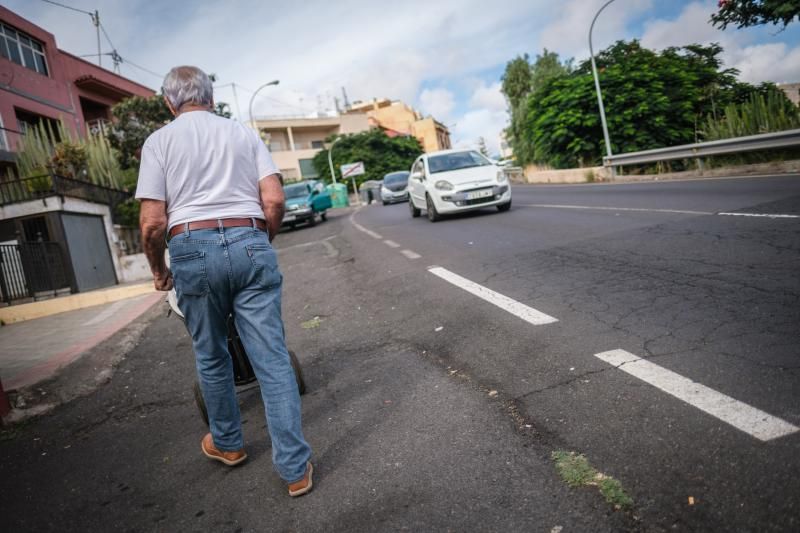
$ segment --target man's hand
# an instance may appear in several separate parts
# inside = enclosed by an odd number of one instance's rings
[[[269,238],[271,242],[280,230],[283,218],[285,206],[285,198],[279,174],[273,174],[264,178],[259,181],[259,188],[261,205],[266,221]]]
[[[165,257],[167,221],[166,202],[157,200],[143,199],[141,203],[140,216],[140,225],[142,245],[153,275],[155,289],[161,291],[169,291],[173,286],[172,274],[166,265]]]
[[[170,291],[173,287],[173,279],[171,271],[168,269],[166,273],[162,273],[154,274],[154,286],[156,290],[161,291]]]

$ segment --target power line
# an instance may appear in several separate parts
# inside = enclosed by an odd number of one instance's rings
[[[128,59],[123,58],[122,56],[119,56],[123,63],[125,63],[151,75],[157,77],[162,80],[164,79],[165,75],[157,73],[134,63]]]
[[[50,0],[42,0],[43,2],[55,5],[64,8],[68,9],[94,17],[94,13],[75,8],[71,6],[66,5]]]

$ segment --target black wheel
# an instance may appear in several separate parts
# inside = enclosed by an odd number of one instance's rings
[[[383,206],[389,205],[388,204],[388,202],[384,201],[382,202]]]
[[[415,207],[414,203],[409,198],[409,204],[410,212],[412,217],[415,218],[419,217],[421,214],[421,210]]]
[[[309,220],[308,221],[309,226],[315,226],[317,222],[316,221],[316,214],[314,213],[313,212]]]
[[[304,380],[301,367],[296,355],[292,350],[287,350],[290,356],[290,360],[295,373],[295,376],[298,387],[299,393],[301,395],[305,394],[306,390],[306,386]]]
[[[322,212],[320,216],[322,221],[326,221],[327,219],[327,214],[326,212]]]
[[[441,217],[437,210],[433,201],[429,195],[427,195],[426,198],[427,217],[431,222],[435,222],[440,221]]]
[[[208,413],[201,389],[198,381],[195,381],[193,388],[194,398],[201,415],[201,417],[207,426],[209,425]]]
[[[294,223],[292,223],[289,225],[291,230],[292,230],[296,229],[296,224]]]
[[[503,212],[509,211],[511,207],[512,203],[510,199],[507,203],[498,205],[497,207],[498,211]]]

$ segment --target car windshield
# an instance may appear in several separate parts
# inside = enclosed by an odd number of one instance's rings
[[[474,167],[491,165],[490,161],[476,151],[464,151],[431,156],[428,159],[428,165],[431,173],[435,173],[451,171]]]
[[[304,197],[308,195],[308,187],[304,184],[299,184],[295,185],[291,185],[284,187],[284,193],[286,199],[300,198]]]
[[[409,174],[408,172],[397,172],[395,173],[388,174],[384,177],[383,182],[386,185],[391,185],[403,183],[407,183]]]

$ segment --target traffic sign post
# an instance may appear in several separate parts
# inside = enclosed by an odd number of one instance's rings
[[[346,164],[341,166],[342,179],[345,180],[347,177],[351,177],[353,187],[357,204],[361,206],[361,204],[355,180],[355,175],[362,175],[365,173],[364,162],[355,162],[357,163]]]

